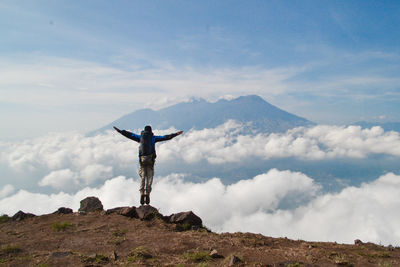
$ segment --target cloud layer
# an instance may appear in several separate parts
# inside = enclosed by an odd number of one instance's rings
[[[281,134],[236,135],[241,126],[232,121],[230,121],[215,129],[208,129],[188,133],[184,138],[173,140],[164,146],[160,147],[162,160],[167,160],[167,158],[176,157],[187,162],[193,162],[205,159],[211,164],[221,164],[229,162],[241,162],[247,158],[258,157],[266,159],[294,157],[309,160],[316,160],[338,158],[363,158],[373,154],[384,154],[396,156],[400,156],[400,135],[396,132],[384,132],[381,127],[374,127],[370,129],[363,129],[359,126],[317,126],[310,128],[299,127]]]
[[[169,167],[177,165],[186,166],[189,172],[191,165],[204,163],[217,166],[228,164],[245,165],[249,162],[273,159],[292,158],[309,161],[343,159],[349,158],[358,159],[376,155],[400,156],[400,136],[398,132],[384,132],[381,127],[375,127],[368,129],[363,129],[358,126],[317,126],[309,128],[302,127],[293,129],[281,134],[268,134],[246,135],[240,134],[243,126],[233,121],[228,122],[214,129],[207,129],[196,131],[191,131],[167,142],[158,144],[157,168]],[[26,180],[34,181],[41,187],[48,187],[67,192],[77,190],[82,187],[102,184],[106,180],[119,175],[130,176],[137,171],[137,144],[115,132],[107,133],[91,137],[84,136],[76,133],[64,134],[53,134],[40,138],[17,143],[3,143],[0,158],[0,163],[7,166],[12,172],[27,175]],[[157,133],[162,134],[172,132],[172,129]],[[29,177],[29,173],[34,173],[36,177]]]
[[[169,214],[180,211],[192,210],[202,218],[205,225],[218,232],[248,231],[276,237],[286,236],[294,239],[298,239],[352,243],[356,238],[377,243],[399,245],[400,235],[398,228],[400,217],[397,211],[400,207],[400,176],[389,173],[370,183],[357,187],[349,187],[336,194],[321,194],[318,186],[312,179],[301,173],[271,169],[270,171],[247,180],[243,180],[231,185],[224,185],[219,178],[213,178],[201,183],[185,182],[185,175],[175,174],[164,177],[156,177],[152,197],[152,204],[160,209],[163,214]],[[64,205],[78,210],[79,201],[88,196],[98,196],[106,208],[129,205],[138,205],[139,196],[137,180],[117,177],[107,181],[98,188],[85,188],[74,194],[61,193],[48,195],[28,192],[21,189],[15,194],[0,200],[0,213],[12,214],[21,209],[38,214],[49,213]],[[285,202],[293,202],[296,208],[285,209]]]

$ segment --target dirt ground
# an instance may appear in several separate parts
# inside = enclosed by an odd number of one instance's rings
[[[323,242],[308,242],[283,238],[274,238],[248,233],[229,233],[217,234],[202,228],[194,230],[181,231],[186,227],[178,227],[174,224],[166,223],[161,219],[155,218],[149,222],[114,214],[107,215],[103,212],[95,212],[82,215],[77,213],[67,214],[54,214],[38,216],[20,221],[8,221],[0,223],[0,266],[158,266],[285,266],[289,267],[310,266],[400,266],[400,248],[386,247],[368,243],[355,245],[347,245]],[[215,256],[209,256],[214,249]]]

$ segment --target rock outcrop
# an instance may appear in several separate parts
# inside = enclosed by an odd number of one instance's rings
[[[201,218],[196,215],[191,211],[186,211],[188,212],[182,212],[170,215],[169,217],[169,221],[170,223],[183,224],[188,224],[192,226],[195,226],[202,227],[202,222]]]
[[[136,211],[136,207],[132,206],[133,207],[119,207],[111,209],[108,209],[106,212],[107,215],[114,213],[120,215],[125,216],[131,218],[139,218],[139,217]]]
[[[100,200],[96,197],[91,196],[93,197],[88,197],[80,201],[80,205],[79,212],[86,212],[103,211],[103,206]]]
[[[355,241],[354,239],[354,244],[356,245],[360,245],[364,244],[360,239],[356,239]]]
[[[104,213],[107,215],[112,214],[116,214],[124,216],[131,218],[136,218],[142,220],[149,221],[155,218],[161,219],[168,223],[177,224],[177,230],[182,231],[192,229],[198,229],[202,227],[202,221],[200,217],[199,217],[191,211],[183,212],[178,213],[167,216],[162,215],[156,208],[150,205],[143,205],[139,207],[120,207],[109,209]]]
[[[163,217],[158,211],[158,210],[150,205],[143,205],[135,209],[138,215],[138,218],[142,220],[151,220],[157,217],[161,218]]]
[[[16,214],[12,216],[12,220],[15,221],[21,221],[27,218],[35,217],[36,215],[29,213],[25,213],[21,210],[16,213]]]
[[[73,210],[69,208],[64,207],[60,207],[57,211],[54,212],[54,214],[69,214],[73,213]]]

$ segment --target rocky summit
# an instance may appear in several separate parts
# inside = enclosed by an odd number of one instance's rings
[[[283,238],[275,238],[249,233],[215,233],[204,227],[201,219],[191,211],[167,215],[161,214],[158,209],[149,205],[137,207],[118,207],[104,211],[98,198],[89,198],[93,205],[83,202],[82,206],[90,206],[94,211],[87,211],[74,212],[70,209],[63,207],[51,214],[38,216],[20,211],[12,217],[6,215],[0,216],[0,266],[280,266],[284,267],[305,266],[400,266],[400,248],[365,243],[357,238],[353,245],[324,242],[308,242]]]

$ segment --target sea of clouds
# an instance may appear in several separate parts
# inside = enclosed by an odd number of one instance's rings
[[[377,155],[385,155],[396,158],[400,157],[400,136],[398,132],[386,132],[380,127],[365,129],[355,126],[316,126],[309,128],[300,127],[280,134],[241,135],[241,125],[230,121],[214,129],[191,131],[167,142],[157,144],[157,158],[156,173],[152,195],[152,205],[160,209],[161,213],[168,215],[175,212],[191,210],[200,216],[207,227],[219,232],[230,231],[254,232],[272,236],[299,239],[352,243],[354,239],[385,244],[400,245],[399,216],[397,211],[400,207],[400,175],[390,172],[383,173],[375,179],[356,186],[348,186],[337,192],[326,192],[323,187],[315,178],[291,169],[282,170],[269,168],[253,176],[249,176],[228,184],[223,178],[212,175],[198,182],[188,179],[192,174],[189,168],[194,164],[206,164],[203,166],[215,166],[222,169],[233,164],[240,166],[256,159],[267,160],[285,158],[298,158],[305,161],[315,161],[329,159],[362,159]],[[100,198],[105,208],[132,205],[138,206],[137,143],[111,131],[94,136],[86,136],[76,133],[54,133],[40,138],[18,142],[1,142],[0,169],[3,175],[0,186],[0,213],[12,215],[19,210],[40,214],[50,213],[62,206],[78,209],[80,200],[92,195]],[[164,175],[157,174],[158,167],[187,166],[185,173],[170,172]],[[166,134],[175,129],[155,133]]]

